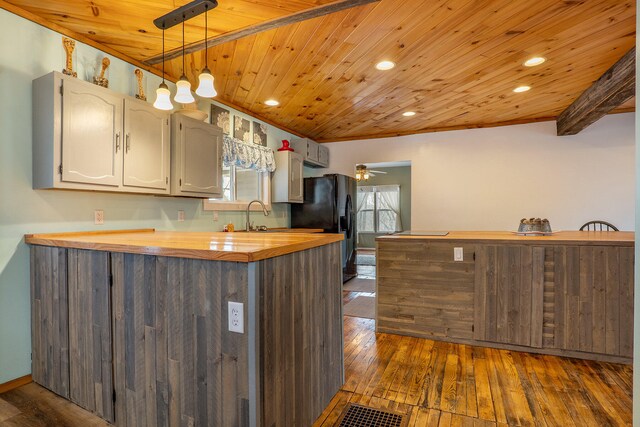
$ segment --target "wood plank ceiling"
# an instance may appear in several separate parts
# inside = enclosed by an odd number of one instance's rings
[[[209,48],[209,66],[216,80],[219,99],[281,126],[320,141],[332,141],[530,122],[553,119],[635,44],[635,1],[607,0],[405,0],[382,0],[378,2],[274,29]],[[60,26],[72,30],[142,62],[161,53],[161,32],[152,25],[153,19],[189,1],[162,0],[61,0],[49,3],[36,0],[8,0],[12,4]],[[209,13],[209,33],[211,37],[335,1],[333,0],[218,0],[219,6]],[[204,50],[186,56],[187,76],[194,85],[204,64]],[[204,40],[204,16],[186,22],[186,44]],[[167,51],[181,46],[180,25],[166,31]],[[182,58],[167,61],[167,73],[177,80],[182,72]],[[540,55],[548,59],[542,66],[529,68],[522,65],[527,58]],[[392,60],[398,65],[392,71],[378,71],[373,67],[380,60]],[[513,93],[512,89],[520,85],[532,86],[529,92]],[[635,110],[635,101],[621,106],[618,111]],[[271,97],[281,104],[270,108],[263,102]],[[416,111],[415,117],[402,117],[403,111]]]

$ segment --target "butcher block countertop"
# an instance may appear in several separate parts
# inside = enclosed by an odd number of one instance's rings
[[[527,235],[519,235],[515,233],[506,231],[452,231],[444,236],[439,236],[435,235],[431,236],[419,235],[420,231],[413,231],[416,235],[407,234],[379,236],[376,240],[385,242],[400,241],[406,239],[411,239],[452,242],[455,241],[474,241],[490,243],[516,243],[520,244],[524,243],[539,244],[566,244],[593,245],[604,246],[608,245],[623,246],[634,246],[635,232],[579,231],[559,231],[547,236]]]
[[[192,232],[158,231],[154,229],[141,229],[137,230],[123,230],[36,234],[25,235],[26,244],[93,250],[212,260],[247,262],[257,261],[325,245],[343,240],[343,234],[278,232],[273,233],[263,232],[244,232],[240,233],[214,232]]]

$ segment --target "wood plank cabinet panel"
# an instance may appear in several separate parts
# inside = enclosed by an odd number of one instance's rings
[[[70,400],[82,407],[109,421],[114,421],[113,398],[111,318],[110,273],[110,253],[106,252],[72,249],[68,249],[69,346],[70,358],[69,366],[70,378]]]
[[[61,396],[69,399],[69,334],[68,311],[67,276],[67,253],[66,249],[52,247],[31,246],[31,305],[32,377],[34,381]]]
[[[262,276],[260,290],[260,320],[261,338],[260,342],[263,426],[309,426],[321,414],[343,382],[343,342],[341,289],[342,285],[342,268],[340,262],[340,242],[318,248],[261,261]]]
[[[222,262],[128,254],[113,254],[114,282],[114,326],[116,351],[114,369],[117,396],[123,397],[116,399],[117,425],[133,427],[142,425],[165,426],[195,425],[199,426],[248,425],[248,334],[238,334],[227,330],[227,306],[229,301],[242,302],[247,308],[247,265],[242,263]]]
[[[431,242],[416,240],[403,240],[401,241],[378,241],[377,276],[378,280],[377,311],[377,328],[378,332],[399,333],[431,338],[436,337],[473,338],[474,314],[474,257],[475,245]],[[454,246],[463,247],[463,262],[453,262]]]
[[[633,310],[633,248],[597,246],[557,246],[549,249],[553,251],[553,273],[555,289],[553,295],[553,344],[549,343],[553,348],[628,357],[632,357],[633,325],[631,318]]]
[[[377,239],[377,268],[378,284],[377,323],[378,331],[470,343],[492,343],[497,347],[591,359],[629,362],[633,353],[633,303],[634,247],[626,244],[626,235],[616,245],[596,239],[572,242],[553,240],[505,241],[501,235],[495,245],[479,232],[480,237],[474,241],[468,237],[446,242],[442,238],[389,236]],[[452,261],[454,247],[464,247],[464,262]]]
[[[34,379],[117,426],[223,426],[276,425],[309,426],[319,416],[344,381],[343,353],[340,242],[334,243],[249,263],[195,259],[53,247],[32,246],[32,289]],[[239,333],[228,331],[228,305],[230,301],[243,303],[245,332]]]
[[[475,276],[475,322],[474,339],[488,341],[534,347],[542,347],[544,272],[544,248],[526,245],[478,245],[476,253]]]

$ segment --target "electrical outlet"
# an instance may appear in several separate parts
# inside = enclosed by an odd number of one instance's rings
[[[241,303],[228,301],[228,327],[229,331],[240,333],[244,333],[244,323],[243,304]]]
[[[463,248],[461,247],[454,247],[454,261],[460,262],[463,261]]]
[[[94,224],[97,225],[103,225],[104,223],[104,214],[103,210],[94,210]]]
[[[213,213],[213,221],[218,221],[219,217],[219,212],[216,210],[214,210]]]
[[[179,210],[178,213],[178,222],[184,222],[185,220],[185,214],[184,210]]]

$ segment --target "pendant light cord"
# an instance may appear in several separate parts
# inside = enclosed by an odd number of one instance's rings
[[[208,49],[207,45],[208,39],[208,4],[205,4],[205,69],[208,69]]]
[[[165,53],[165,26],[163,21],[162,38],[162,81],[164,85],[165,81],[165,57],[164,59]]]
[[[183,14],[182,29],[182,37],[183,41],[182,46],[182,63],[183,61],[182,68],[182,75],[185,76],[185,50],[185,33],[184,28],[185,24],[184,23],[186,18]]]

